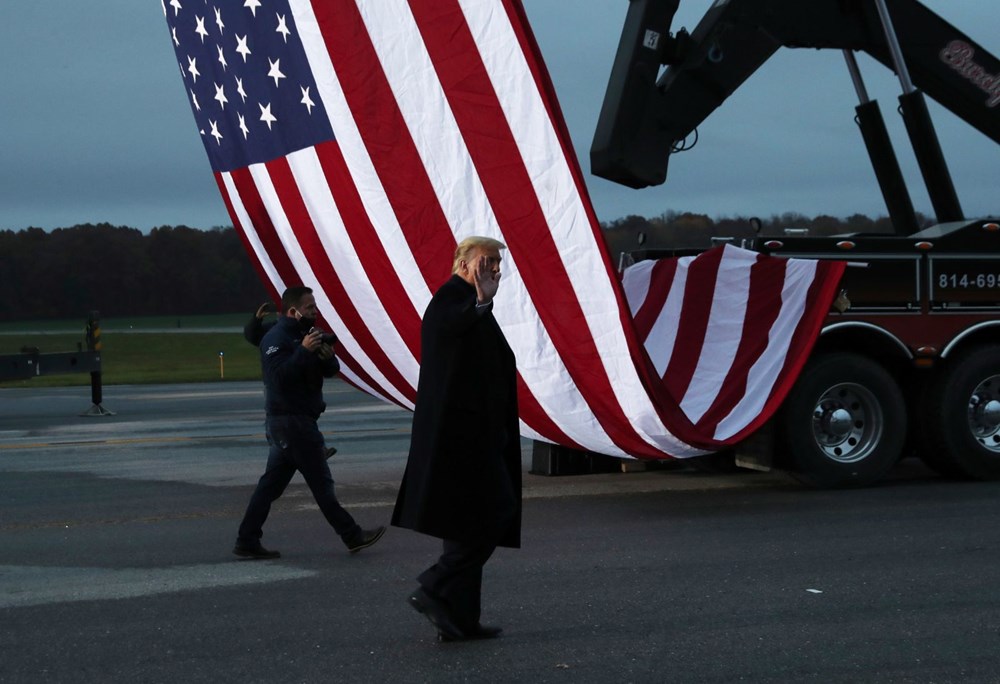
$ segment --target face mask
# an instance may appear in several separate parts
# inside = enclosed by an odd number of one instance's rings
[[[314,327],[316,321],[315,317],[308,317],[304,316],[298,312],[296,312],[296,317],[301,331],[308,333],[307,332]]]

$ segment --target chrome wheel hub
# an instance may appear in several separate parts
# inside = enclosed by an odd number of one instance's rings
[[[881,407],[873,394],[864,386],[853,383],[842,383],[831,387],[820,397],[813,411],[813,433],[817,444],[827,457],[841,463],[853,463],[864,459],[873,451],[880,441],[883,431],[883,416]],[[1000,414],[1000,400],[997,407]]]
[[[1000,453],[1000,376],[994,375],[984,380],[975,389],[969,399],[967,415],[970,432],[974,438],[986,449],[995,453]]]

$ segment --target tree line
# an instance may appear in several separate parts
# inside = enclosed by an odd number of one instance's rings
[[[0,321],[86,317],[91,310],[98,310],[102,317],[149,315],[186,315],[249,312],[268,297],[235,230],[230,227],[201,230],[183,226],[162,226],[145,233],[137,229],[104,223],[80,225],[48,231],[37,228],[0,232]]]
[[[0,321],[84,317],[93,309],[105,317],[148,315],[189,315],[249,312],[268,297],[234,228],[228,226],[204,230],[181,226],[162,226],[145,233],[137,229],[104,223],[79,225],[47,231],[37,228],[0,232]],[[749,217],[711,218],[703,214],[668,211],[656,217],[629,216],[601,224],[613,260],[622,252],[636,249],[681,246],[695,248],[710,247],[712,236],[753,237]],[[874,219],[858,214],[842,219],[829,216],[807,217],[801,214],[787,213],[762,219],[761,235],[782,235],[787,228],[807,229],[813,236],[849,232],[892,233],[888,217]],[[917,216],[923,226],[930,221]]]

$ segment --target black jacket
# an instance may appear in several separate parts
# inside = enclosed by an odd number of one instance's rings
[[[249,343],[255,346],[259,346],[264,335],[275,325],[276,321],[265,321],[254,314],[244,327],[244,337]]]
[[[471,541],[493,540],[502,546],[515,547],[520,545],[521,470],[515,358],[490,310],[476,313],[476,289],[455,275],[436,292],[424,314],[421,330],[421,364],[408,461],[392,518],[392,524],[445,539]]]
[[[318,418],[326,406],[322,396],[323,378],[334,376],[340,367],[335,356],[325,361],[300,344],[305,334],[300,328],[298,321],[291,317],[283,316],[266,333],[260,343],[260,348],[263,378],[266,390],[266,411],[268,415],[298,415]]]

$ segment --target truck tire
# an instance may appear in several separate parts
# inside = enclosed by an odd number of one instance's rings
[[[946,367],[937,379],[929,404],[931,414],[927,417],[929,442],[938,457],[952,463],[967,477],[982,480],[1000,479],[1000,345],[987,345],[973,349]]]
[[[928,467],[943,477],[953,479],[967,479],[967,475],[954,461],[951,455],[934,443],[930,423],[935,422],[940,413],[937,397],[939,393],[934,382],[928,382],[919,392],[913,403],[909,407],[910,415],[919,418],[910,421],[909,452],[915,455]]]
[[[902,393],[890,373],[872,359],[853,353],[839,352],[821,355],[809,361],[786,399],[778,416],[778,439],[776,445],[791,474],[802,483],[819,488],[855,487],[866,486],[878,481],[899,459],[906,436],[907,411]]]

